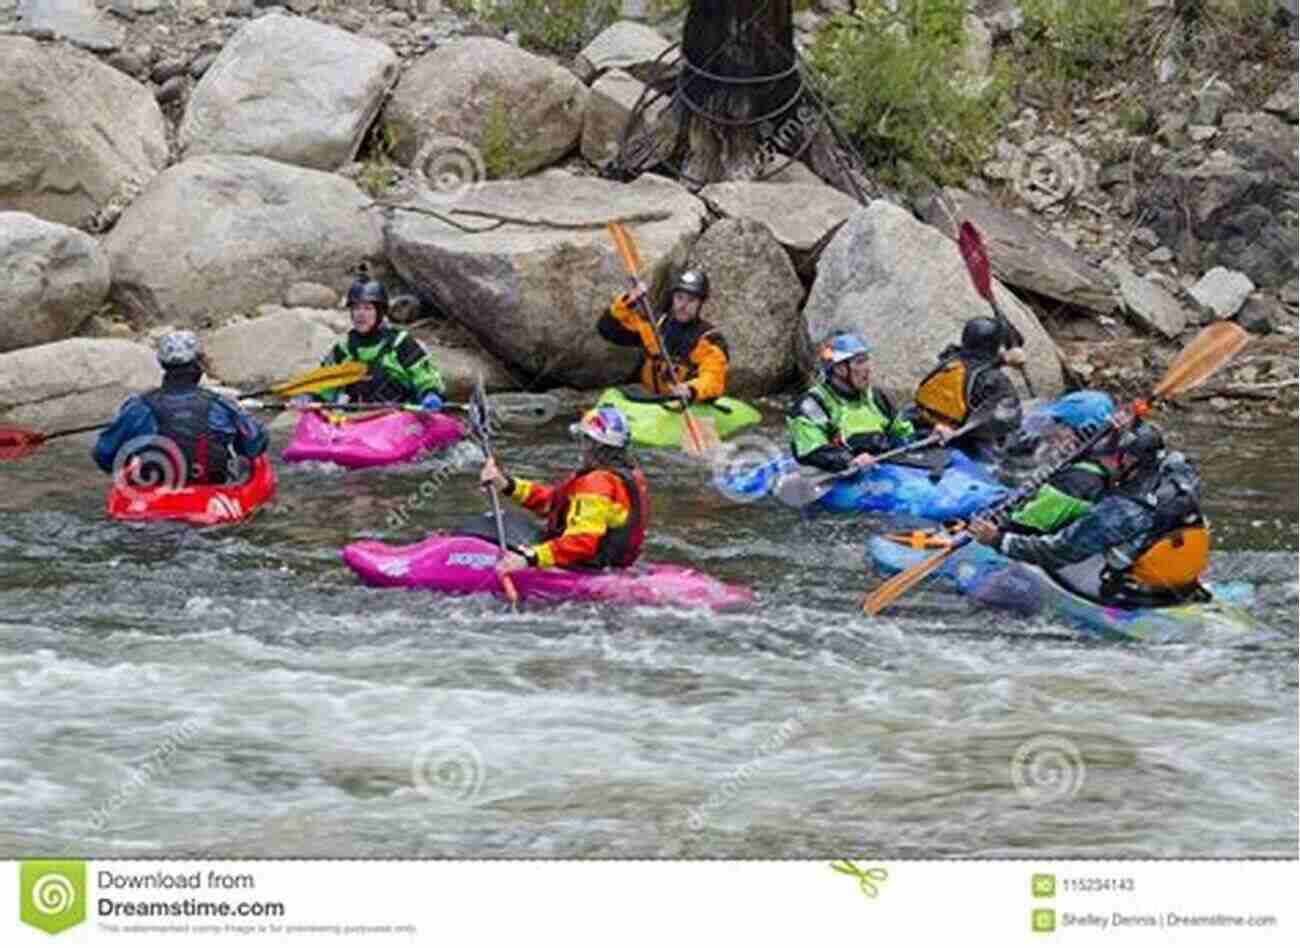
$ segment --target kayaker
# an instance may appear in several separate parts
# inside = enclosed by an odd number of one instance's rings
[[[1023,349],[1006,347],[1008,339],[1002,324],[992,318],[980,317],[968,321],[963,329],[961,343],[947,348],[940,353],[937,365],[919,384],[914,400],[916,420],[925,427],[947,426],[953,430],[965,424],[975,408],[984,405],[1006,405],[997,419],[954,441],[951,445],[979,460],[995,460],[1000,456],[1003,439],[1020,426],[1020,399],[1010,379],[1001,369],[1001,365],[1023,365]]]
[[[326,390],[315,397],[330,402],[339,401],[345,393],[350,402],[418,404],[423,410],[438,411],[443,403],[444,383],[432,356],[408,331],[394,327],[387,322],[389,299],[384,283],[371,279],[364,265],[348,291],[347,300],[353,327],[346,337],[335,344],[321,365],[339,364],[350,361],[361,361],[370,366],[370,378],[341,389]]]
[[[1111,486],[1111,474],[1099,460],[1090,458],[1076,462],[1044,484],[1030,500],[1012,514],[1005,528],[1010,532],[1039,535],[1054,533],[1086,514]],[[1057,400],[1047,412],[1059,427],[1060,433],[1075,443],[1108,422],[1116,410],[1113,400],[1104,392],[1089,390],[1072,393]]]
[[[231,484],[242,479],[232,456],[253,459],[267,450],[267,432],[257,420],[232,401],[198,384],[207,366],[198,337],[191,331],[174,331],[159,339],[157,357],[163,371],[162,385],[148,393],[127,397],[114,420],[98,437],[91,454],[99,469],[111,474],[120,451],[130,454],[156,453],[160,438],[174,443],[184,461],[183,484]],[[146,469],[138,475],[145,481],[181,486],[169,472],[161,479]]]
[[[792,452],[799,463],[835,473],[870,463],[873,456],[914,438],[914,425],[895,411],[889,399],[870,385],[870,347],[858,335],[841,333],[830,338],[819,351],[822,379],[799,398],[787,419]]]
[[[666,360],[660,354],[652,327],[636,308],[649,289],[640,280],[633,290],[616,296],[597,324],[599,335],[617,346],[641,346],[643,356],[638,375],[641,385],[655,396],[677,395],[691,403],[710,402],[725,394],[729,352],[723,334],[699,316],[702,305],[709,298],[710,284],[706,273],[698,268],[683,271],[671,288],[670,310],[656,317],[659,331],[678,374],[676,379],[670,378]]]
[[[627,448],[631,434],[622,412],[611,406],[602,406],[588,411],[569,431],[582,442],[581,468],[557,485],[548,486],[503,474],[490,457],[481,470],[480,481],[485,487],[492,484],[526,508],[548,518],[541,542],[506,553],[496,566],[499,574],[529,567],[599,568],[631,566],[638,557],[649,520],[648,486],[640,467]]]
[[[983,519],[973,519],[967,528],[974,538],[1012,559],[1035,564],[1047,569],[1068,588],[1104,604],[1132,608],[1166,606],[1205,596],[1198,580],[1208,564],[1210,534],[1199,508],[1199,477],[1182,453],[1167,451],[1161,432],[1152,424],[1140,421],[1133,428],[1109,435],[1094,453],[1115,479],[1112,488],[1088,512],[1064,529],[1043,537],[1018,536]]]

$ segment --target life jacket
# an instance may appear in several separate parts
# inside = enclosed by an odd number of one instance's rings
[[[942,360],[919,384],[915,398],[915,404],[921,417],[931,424],[940,423],[955,427],[965,424],[970,414],[971,394],[980,375],[994,367],[993,362],[977,362],[960,353]]]
[[[854,450],[867,450],[878,452],[887,448],[888,432],[896,418],[892,405],[884,395],[869,387],[859,398],[851,401],[833,389],[827,381],[815,386],[807,392],[805,398],[811,399],[820,410],[821,418],[809,410],[811,406],[804,407],[805,416],[824,430],[829,443]]]
[[[574,487],[580,478],[595,471],[611,474],[621,480],[629,499],[629,516],[621,527],[608,527],[598,547],[596,557],[586,565],[591,568],[624,567],[632,565],[638,556],[645,537],[649,506],[648,486],[643,473],[638,467],[629,471],[610,467],[580,469],[557,487],[557,500],[552,503],[543,540],[558,538],[564,532]]]
[[[352,384],[344,389],[350,400],[356,402],[405,402],[412,394],[408,386],[393,378],[389,373],[389,356],[396,360],[399,348],[407,336],[407,331],[385,326],[380,331],[382,336],[377,349],[364,358],[360,351],[371,347],[359,344],[356,332],[350,332],[345,341],[335,346],[339,361],[363,361],[369,366],[369,378]]]
[[[165,386],[147,392],[142,398],[154,416],[160,437],[168,439],[178,447],[185,461],[185,484],[224,484],[228,478],[228,463],[233,435],[212,430],[209,423],[210,408],[219,399],[195,385]],[[158,480],[142,470],[141,476],[147,483]]]
[[[659,333],[677,371],[677,379],[671,379],[667,361],[661,352],[644,352],[639,374],[644,385],[660,395],[666,393],[672,384],[689,382],[698,376],[699,368],[692,360],[691,356],[702,339],[707,338],[729,355],[725,341],[715,327],[698,317],[684,325],[671,317],[668,312],[657,317]]]

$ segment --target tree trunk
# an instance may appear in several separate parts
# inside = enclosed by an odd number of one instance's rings
[[[796,123],[795,106],[800,88],[793,43],[792,0],[693,0],[685,22],[682,47],[684,59],[680,89],[680,129],[677,146],[685,178],[699,184],[722,180],[750,180],[765,171],[761,141],[786,124]],[[750,80],[770,76],[770,81],[731,83],[731,79]]]

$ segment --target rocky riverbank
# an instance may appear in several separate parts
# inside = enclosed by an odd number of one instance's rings
[[[659,284],[689,260],[709,269],[715,290],[705,312],[731,342],[734,391],[752,397],[788,390],[808,366],[809,341],[839,327],[857,327],[877,344],[877,383],[905,398],[967,317],[985,310],[951,242],[956,220],[971,218],[987,238],[1001,305],[1025,335],[1033,380],[1041,395],[1072,384],[1136,391],[1207,321],[1234,318],[1259,338],[1193,407],[1221,414],[1297,416],[1297,96],[1293,38],[1290,73],[1244,54],[1222,76],[1195,73],[1123,77],[1065,114],[1019,89],[1020,108],[979,173],[957,186],[859,203],[797,162],[775,181],[734,181],[695,189],[651,173],[627,184],[600,176],[638,99],[667,62],[681,20],[615,22],[574,56],[542,56],[519,47],[517,37],[432,0],[285,0],[0,0],[0,269],[12,283],[0,300],[0,415],[23,424],[95,422],[121,395],[156,383],[149,342],[171,325],[203,331],[218,381],[241,388],[310,368],[347,324],[339,299],[363,259],[410,297],[397,313],[434,347],[456,395],[482,370],[494,388],[596,388],[625,379],[636,359],[597,338],[593,323],[625,277],[603,223],[624,219]],[[1016,37],[1018,8],[1007,0],[979,0],[967,21],[974,56]],[[823,0],[797,17],[801,45],[845,2]],[[1295,37],[1294,5],[1278,4],[1278,24]]]

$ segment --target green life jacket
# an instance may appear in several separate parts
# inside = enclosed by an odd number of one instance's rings
[[[1074,522],[1090,510],[1095,503],[1091,500],[1076,497],[1049,483],[1043,485],[1029,502],[1015,512],[1010,518],[1011,525],[1021,528],[1021,532],[1049,534],[1055,532]],[[1082,471],[1099,476],[1108,481],[1107,471],[1102,465],[1089,461],[1082,461],[1072,466],[1070,470]]]
[[[849,445],[854,436],[877,434],[888,434],[906,438],[912,433],[910,424],[898,420],[882,396],[883,406],[878,403],[874,389],[870,388],[859,398],[851,400],[837,392],[827,382],[821,382],[810,389],[797,405],[797,413],[790,428],[796,455],[803,456],[825,444]]]
[[[399,357],[403,343],[408,335],[407,331],[385,326],[376,342],[366,345],[358,345],[355,334],[351,333],[335,345],[333,356],[334,362],[360,361],[366,363],[370,368],[369,378],[345,387],[344,391],[353,402],[404,402],[417,400],[420,393],[412,372],[413,367],[404,366]]]

